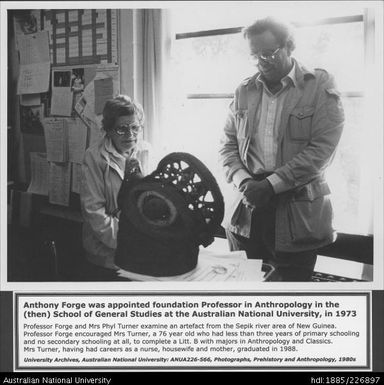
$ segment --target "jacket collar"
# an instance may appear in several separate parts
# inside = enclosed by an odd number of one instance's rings
[[[124,177],[125,163],[126,159],[122,155],[118,153],[113,144],[110,138],[106,134],[102,139],[100,149],[101,155],[106,161],[108,165],[116,170],[123,179],[123,175]]]
[[[315,77],[315,75],[314,71],[309,70],[296,60],[297,59],[292,58],[294,65],[295,72],[294,75],[293,84],[297,85],[299,88],[303,88],[305,80],[306,80],[311,77]],[[258,72],[257,73],[248,79],[248,87],[255,87],[257,88],[262,87],[262,83],[258,80],[262,73]]]
[[[296,64],[296,80],[300,88],[303,88],[304,86],[305,81],[310,78],[315,78],[315,74],[314,71],[308,69],[294,59],[293,59]]]

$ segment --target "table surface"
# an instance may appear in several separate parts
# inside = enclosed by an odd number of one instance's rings
[[[348,280],[369,281],[373,281],[373,265],[361,263],[353,261],[318,255],[317,262],[314,270],[321,276],[327,276],[327,278],[321,279],[330,281],[334,280],[337,281],[341,278],[347,278]],[[216,238],[214,243],[207,248],[207,250],[222,252],[228,252],[228,244],[226,239]]]
[[[337,281],[342,280],[355,281],[373,281],[373,265],[361,263],[344,259],[318,255],[317,262],[314,269],[319,279],[315,281]],[[82,217],[80,212],[70,208],[49,205],[47,206],[43,206],[40,210],[40,214],[58,217],[60,218],[74,221],[78,223],[82,223]],[[215,242],[203,250],[217,254],[228,254],[228,244],[226,239],[222,238],[215,238]]]

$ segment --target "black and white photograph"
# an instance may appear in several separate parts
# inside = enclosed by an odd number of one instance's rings
[[[71,76],[71,72],[69,71],[55,71],[53,75],[54,75],[54,87],[69,87],[72,85]]]
[[[21,114],[21,122],[20,127],[22,132],[33,134],[43,134],[43,128],[42,121],[44,117],[44,112],[43,114],[44,108],[42,104],[38,106],[20,106]]]
[[[5,2],[1,9],[3,57],[1,62],[3,126],[1,149],[2,160],[2,200],[1,223],[1,291],[13,293],[10,305],[14,310],[14,359],[5,371],[52,370],[132,370],[331,370],[383,372],[382,334],[376,330],[383,298],[383,3],[379,1],[242,1],[140,2],[92,3],[43,3]],[[32,57],[34,36],[20,24],[34,19],[35,32],[49,33],[37,48],[51,57],[51,73],[42,74],[31,64],[28,76],[51,77],[52,88],[41,95],[41,103],[52,98],[53,109],[38,107],[22,107],[16,84],[21,83],[19,56]],[[75,338],[81,328],[113,333],[85,349]],[[47,328],[56,339],[48,349],[42,336],[37,345],[28,338],[30,330]],[[23,92],[34,94],[23,74]],[[35,109],[41,110],[37,129],[36,116],[25,115]],[[189,333],[177,328],[189,323]],[[23,33],[23,47],[16,44]]]
[[[78,93],[83,91],[84,89],[84,68],[76,68],[72,70],[71,83],[71,88],[74,93]]]

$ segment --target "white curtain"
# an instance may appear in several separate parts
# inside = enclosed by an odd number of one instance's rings
[[[169,60],[170,44],[171,39],[169,25],[169,18],[167,10],[163,9],[145,9],[141,10],[136,10],[134,18],[135,25],[134,32],[135,30],[134,41],[135,41],[134,90],[135,98],[142,103],[146,117],[146,122],[144,132],[144,139],[150,143],[152,147],[152,159],[158,161],[161,153],[161,146],[162,124],[164,116],[164,107],[166,104],[166,98],[164,89],[167,61]]]

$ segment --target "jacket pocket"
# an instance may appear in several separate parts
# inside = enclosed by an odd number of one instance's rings
[[[252,209],[245,206],[242,202],[242,194],[239,194],[239,199],[236,203],[235,208],[228,224],[228,227],[231,231],[243,236],[249,238],[252,216]]]
[[[230,219],[230,224],[233,226],[237,226],[238,224],[239,219],[241,216],[242,211],[244,207],[242,203],[242,202],[241,198],[237,203],[237,205],[236,205],[231,218]]]
[[[330,237],[334,230],[332,226],[333,212],[330,197],[330,191],[328,186],[324,181],[316,184],[308,184],[294,194],[292,198],[288,203],[288,217],[289,227],[292,243],[299,244],[306,244],[317,243]]]
[[[303,106],[294,109],[291,113],[289,119],[289,138],[293,141],[309,141],[311,135],[311,131],[312,119],[314,112],[314,107],[308,106]]]

